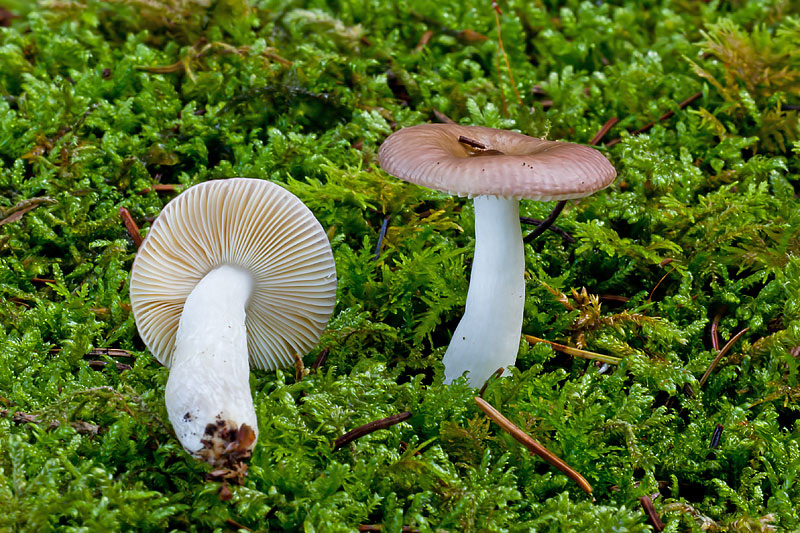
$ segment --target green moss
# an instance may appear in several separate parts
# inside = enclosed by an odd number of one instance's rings
[[[503,40],[524,105],[519,105],[500,58],[492,5],[463,2],[288,2],[229,0],[73,0],[65,2],[5,2],[18,15],[0,37],[0,530],[259,530],[352,531],[361,523],[429,531],[644,531],[650,528],[637,498],[650,494],[668,530],[794,530],[800,527],[799,367],[800,325],[800,123],[800,10],[788,2],[500,2]],[[184,453],[166,422],[163,395],[167,373],[142,346],[128,306],[128,275],[136,251],[118,216],[124,206],[145,229],[172,196],[150,190],[158,182],[182,187],[233,175],[279,181],[308,204],[330,235],[339,274],[337,309],[318,348],[304,359],[309,366],[325,346],[331,351],[321,370],[298,382],[287,372],[254,372],[251,381],[261,432],[246,480],[223,501],[220,482],[206,480],[209,469]],[[613,187],[567,207],[558,222],[576,241],[545,234],[526,249],[528,283],[523,332],[621,358],[611,370],[560,354],[543,345],[521,346],[517,369],[488,386],[484,397],[588,479],[597,501],[482,417],[464,381],[443,387],[441,358],[464,305],[473,234],[471,203],[397,181],[376,168],[377,147],[394,128],[434,120],[435,109],[462,123],[511,128],[533,135],[587,143],[611,117],[620,120],[602,140],[622,139],[604,150],[620,172]],[[411,419],[333,451],[332,442],[350,428],[408,409]],[[747,327],[702,387],[698,381],[715,358],[712,325],[722,343]],[[543,219],[552,205],[522,201],[522,214]],[[126,349],[132,357],[107,355],[98,348]],[[708,448],[717,425],[724,427],[718,447]],[[700,91],[700,98],[683,110],[677,104]],[[376,259],[375,250],[385,220],[389,226]],[[643,135],[629,133],[655,121]]]

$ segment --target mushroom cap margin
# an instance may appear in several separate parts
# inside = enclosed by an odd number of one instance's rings
[[[565,142],[544,140],[505,130],[478,126],[464,126],[453,124],[422,124],[401,129],[390,135],[381,145],[378,155],[380,166],[388,173],[403,180],[437,190],[461,196],[493,195],[512,198],[524,198],[542,201],[568,200],[587,196],[610,185],[616,177],[616,170],[601,152],[588,146]],[[458,140],[461,135],[503,154],[491,155],[476,155]]]

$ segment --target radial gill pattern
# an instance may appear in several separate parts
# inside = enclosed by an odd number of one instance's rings
[[[336,273],[331,248],[323,228],[306,206],[290,192],[271,182],[256,179],[234,178],[206,182],[190,188],[169,203],[154,223],[137,254],[132,271],[130,292],[131,304],[139,333],[147,346],[163,364],[170,367],[175,338],[184,302],[194,287],[209,271],[223,264],[239,266],[253,274],[254,289],[246,310],[246,323],[250,361],[257,368],[270,369],[293,365],[295,354],[303,355],[317,342],[333,310],[336,290]]]

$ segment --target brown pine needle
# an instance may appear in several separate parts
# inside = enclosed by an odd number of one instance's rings
[[[139,231],[138,226],[133,219],[129,211],[124,207],[120,207],[119,212],[123,222],[129,234],[133,240],[136,247],[138,248],[142,243],[143,239]]]
[[[606,135],[611,128],[619,122],[619,120],[617,117],[613,117],[607,121],[589,142],[590,145],[594,145],[598,144],[601,139]]]
[[[226,524],[239,530],[243,529],[247,531],[253,531],[253,530],[231,519],[226,519]]]
[[[663,114],[655,121],[651,122],[644,126],[630,133],[631,136],[637,135],[647,131],[659,122],[667,119],[674,115],[674,111],[670,110]],[[678,104],[678,109],[683,109],[702,96],[702,92],[697,92]],[[605,144],[606,147],[610,147],[620,142],[623,138],[618,137]]]
[[[659,516],[652,502],[650,496],[646,495],[639,497],[640,504],[648,517],[656,532],[660,532],[664,530],[664,525]]]
[[[150,193],[148,192],[154,191],[160,193],[172,193],[176,192],[176,186],[173,184],[156,184],[151,187],[148,187],[138,192],[140,195],[144,195]]]
[[[562,472],[579,485],[581,489],[589,495],[591,495],[593,490],[585,478],[531,437],[504,416],[486,401],[477,396],[473,398],[481,410],[491,419],[529,450],[543,459]]]
[[[449,118],[449,117],[439,110],[433,107],[432,111],[435,117],[439,122],[444,123],[451,124],[455,124],[456,122]]]
[[[712,362],[700,380],[699,385],[702,388],[705,383],[714,369],[720,361],[728,352],[736,341],[745,333],[749,330],[749,328],[745,328],[733,336],[717,355]]]
[[[412,412],[406,411],[404,412],[371,422],[349,431],[335,440],[333,446],[334,451],[335,451],[350,442],[381,429],[385,429],[412,417]]]
[[[621,358],[596,353],[571,347],[529,335],[525,335],[526,341],[531,344],[542,343],[549,344],[554,350],[576,357],[592,360],[596,360],[604,363],[617,365],[621,360]]]
[[[500,90],[501,102],[504,116],[507,117],[509,116],[505,92],[502,88]],[[496,64],[495,63],[497,74],[498,84],[501,84],[502,80],[501,65],[500,54],[498,54]]]
[[[357,531],[360,532],[379,532],[383,531],[383,525],[371,525],[363,524],[358,526]],[[409,526],[402,526],[401,531],[403,533],[419,533],[419,530],[416,529]]]
[[[419,41],[416,47],[414,48],[413,53],[417,53],[421,52],[423,48],[427,45],[431,38],[433,37],[434,33],[432,30],[427,30],[422,36]]]
[[[489,384],[497,379],[502,375],[504,371],[503,367],[496,370],[485,382],[479,391],[479,396],[482,397]]]
[[[645,132],[652,128],[657,122],[663,121],[673,116],[675,111],[669,110],[662,115],[655,121],[651,122],[644,126],[632,132],[632,135],[640,134]],[[686,107],[693,102],[698,99],[702,96],[702,91],[694,94],[689,97],[683,101],[679,103],[678,108],[682,109]]]
[[[499,16],[502,13],[496,0],[492,0],[492,5],[495,15],[498,38],[499,49],[504,59],[511,85],[520,105],[524,105],[520,94],[516,86],[516,83],[511,69],[509,60],[506,52],[504,46],[501,33],[501,26]]]
[[[663,276],[662,277],[655,286],[650,293],[648,297],[648,302],[652,300],[652,297],[655,292],[668,275],[672,273],[675,269],[675,267],[672,267],[670,271],[669,271]]]
[[[122,349],[114,348],[94,348],[89,351],[85,356],[104,356],[115,357],[136,358],[130,351]]]
[[[712,320],[711,331],[711,338],[712,348],[715,352],[720,350],[718,330],[719,324],[722,316],[726,310],[726,306],[724,304],[719,310]]]
[[[311,368],[312,372],[317,372],[319,369],[326,361],[330,351],[330,347],[325,347],[319,354],[313,363]]]

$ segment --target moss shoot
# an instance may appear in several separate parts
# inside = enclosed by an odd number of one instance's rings
[[[500,1],[498,14],[489,1],[289,0],[6,0],[0,10],[0,531],[387,531],[653,531],[658,516],[667,531],[791,531],[800,528],[800,56],[800,8],[796,2],[750,0],[699,2]],[[190,457],[175,439],[163,405],[167,372],[141,344],[130,310],[127,285],[136,247],[119,214],[123,207],[144,232],[175,193],[202,181],[236,176],[271,180],[289,189],[309,206],[331,239],[339,278],[336,310],[319,345],[293,370],[250,373],[260,437],[247,471],[229,478]],[[376,165],[377,148],[397,128],[448,119],[461,124],[500,127],[551,139],[597,145],[620,173],[611,188],[566,206],[555,226],[526,246],[526,295],[523,334],[603,356],[617,365],[574,356],[521,338],[518,362],[507,377],[490,380],[482,398],[587,479],[595,499],[484,416],[464,378],[444,387],[441,359],[463,311],[474,242],[472,203],[393,179]],[[336,447],[346,432],[406,411],[411,415]],[[543,220],[555,204],[521,201],[521,216]]]

